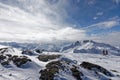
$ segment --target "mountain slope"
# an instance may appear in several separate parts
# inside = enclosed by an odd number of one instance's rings
[[[120,72],[119,63],[120,59],[119,56],[111,55],[105,56],[98,54],[82,54],[66,53],[66,54],[51,52],[48,53],[44,52],[39,54],[33,55],[26,54],[22,54],[22,51],[15,48],[3,46],[2,45],[0,50],[5,50],[5,49],[7,50],[3,52],[5,53],[0,53],[0,80],[44,80],[48,78],[50,79],[57,80],[96,80],[108,80],[110,79],[115,80],[119,80],[120,78]],[[113,65],[114,64],[116,65]],[[87,65],[89,66],[86,66]]]
[[[84,41],[79,42],[81,41],[78,41],[69,45],[66,46],[61,49],[61,52],[70,53],[91,53],[98,54],[102,53],[103,50],[108,50],[109,54],[111,54],[120,55],[120,49],[115,47],[108,44],[103,43],[99,43],[91,40],[82,40]]]

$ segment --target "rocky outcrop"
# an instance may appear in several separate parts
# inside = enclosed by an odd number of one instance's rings
[[[20,67],[24,64],[28,62],[30,62],[32,61],[25,56],[13,56],[11,59],[16,66],[19,67]]]
[[[104,68],[98,65],[88,62],[82,62],[82,64],[80,64],[80,66],[86,69],[94,71],[97,73],[98,72],[100,72],[107,76],[113,77],[113,74]]]
[[[48,55],[42,54],[38,56],[38,59],[41,61],[45,62],[55,59],[60,58],[61,55],[54,55],[56,54],[52,55]]]
[[[35,55],[33,51],[29,50],[24,50],[23,52],[22,50],[22,54],[31,55]]]
[[[61,59],[57,61],[53,61],[49,63],[46,65],[46,69],[41,70],[40,72],[41,76],[40,74],[40,80],[67,80],[65,79],[60,77],[59,75],[61,72],[72,76],[77,80],[82,80],[82,76],[84,76],[82,72],[80,71],[78,66],[74,63],[74,61],[67,59],[63,58],[63,60],[61,57]],[[57,79],[54,78],[57,77]]]
[[[0,54],[2,54],[10,52],[14,52],[14,49],[11,47],[6,47],[4,48],[0,48]]]
[[[6,66],[10,64],[10,62],[13,62],[17,67],[21,67],[22,65],[28,63],[26,62],[30,62],[32,61],[25,56],[19,56],[15,55],[13,56],[9,54],[6,54],[2,55],[4,54],[0,55],[0,61],[1,65]]]
[[[106,69],[98,65],[88,62],[83,62],[79,65],[76,65],[78,64],[74,61],[67,58],[62,58],[56,61],[53,61],[47,64],[45,69],[40,70],[40,78],[38,79],[43,80],[70,80],[63,77],[59,75],[62,75],[60,74],[64,75],[61,73],[65,73],[63,74],[68,75],[74,78],[72,79],[75,80],[84,80],[88,79],[86,80],[91,80],[89,76],[87,76],[84,72],[84,70],[81,70],[84,68],[86,72],[96,77],[96,79],[98,79],[102,80],[102,79],[106,80],[110,80],[111,79],[107,77],[114,77],[114,75]]]
[[[46,69],[40,71],[41,77],[40,75],[40,80],[53,80],[55,75],[55,74],[59,72],[59,68],[60,70],[62,66],[62,63],[59,61],[54,61],[52,62],[51,62],[46,65]]]
[[[76,66],[74,66],[70,69],[71,71],[73,76],[78,80],[82,80],[81,76],[84,76],[82,72],[80,72]]]

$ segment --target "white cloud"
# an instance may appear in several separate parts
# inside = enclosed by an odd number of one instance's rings
[[[119,4],[120,2],[120,0],[112,0],[117,4]]]
[[[94,20],[98,19],[98,17],[93,17]]]
[[[103,12],[98,12],[96,15],[100,16],[103,15]]]
[[[92,30],[105,29],[109,29],[118,25],[120,25],[120,21],[118,20],[109,20],[111,21],[106,21],[95,24],[89,26],[84,29],[88,30]]]
[[[89,4],[87,5],[92,5],[96,3],[96,1],[94,0],[90,0],[86,2]]]
[[[58,0],[59,2],[55,4],[50,5],[49,3],[45,2],[45,0],[34,0],[36,1],[30,0],[7,0],[9,3],[9,5],[7,4],[0,3],[0,40],[3,41],[17,41],[21,42],[30,41],[48,42],[63,41],[73,41],[87,39],[91,39],[100,41],[104,41],[114,43],[120,43],[117,41],[120,41],[119,37],[118,37],[120,33],[114,33],[108,34],[104,36],[87,36],[86,32],[89,30],[96,29],[108,29],[113,27],[117,25],[119,25],[119,20],[115,20],[117,19],[107,21],[92,25],[83,30],[84,29],[77,29],[70,25],[64,24],[62,22],[64,18],[68,17],[66,11],[62,8],[68,5],[67,0]],[[21,4],[15,5],[15,1],[21,2],[19,3]],[[0,1],[4,1],[5,0],[0,0]],[[28,1],[27,3],[25,2]]]
[[[104,22],[97,25],[102,26],[104,26],[104,28],[111,28],[117,25],[119,25],[119,22],[117,21],[106,21],[108,22]]]
[[[116,32],[107,33],[103,35],[95,35],[90,37],[90,39],[95,40],[101,42],[107,43],[115,46],[120,46],[120,36],[119,38],[120,32],[114,31]]]
[[[7,4],[0,3],[0,39],[2,41],[21,41],[19,42],[26,41],[32,41],[49,42],[54,42],[54,40],[71,41],[75,40],[82,39],[86,36],[85,30],[78,29],[72,28],[72,26],[65,24],[63,26],[62,22],[62,18],[63,18],[67,17],[66,13],[62,7],[67,3],[64,1],[58,0],[61,1],[56,4],[51,6],[48,2],[47,4],[44,0],[38,0],[34,1],[30,0],[18,0],[19,4],[17,5],[14,4],[16,3],[6,2],[10,4],[9,5]],[[62,6],[61,4],[62,2]]]
[[[96,41],[108,43],[114,45],[120,46],[120,36],[119,38],[120,32],[116,32],[118,31],[114,32],[116,31],[110,33],[110,31],[106,32],[106,30],[110,29],[119,25],[120,25],[120,22],[118,18],[116,19],[116,18],[111,20],[103,22],[102,22],[88,26],[89,27],[85,28],[86,32],[90,32],[92,34],[86,38],[89,39],[96,40]],[[98,31],[97,33],[93,33],[97,31]]]

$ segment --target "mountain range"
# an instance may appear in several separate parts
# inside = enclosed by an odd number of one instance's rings
[[[119,63],[120,59],[118,55],[119,55],[119,51],[117,54],[118,48],[111,46],[107,44],[102,43],[98,43],[90,40],[86,40],[82,41],[76,41],[75,43],[69,44],[58,51],[57,52],[53,51],[51,52],[47,50],[41,50],[43,49],[39,47],[33,48],[26,48],[31,46],[33,45],[26,46],[24,45],[25,48],[21,47],[20,49],[21,44],[19,47],[14,45],[14,48],[13,46],[9,44],[9,46],[0,45],[0,80],[112,80],[119,80],[120,78],[120,73]],[[98,52],[99,51],[106,48],[108,50],[113,51],[115,52],[107,55],[103,55],[98,53],[95,51],[94,50],[95,48]],[[79,49],[79,52],[75,52],[76,49]],[[88,52],[81,52],[82,48],[83,50]],[[113,54],[115,55],[110,55]]]
[[[106,50],[110,53],[108,54],[120,55],[120,49],[117,47],[111,46],[113,45],[97,42],[96,42],[92,40],[84,40],[80,41],[65,43],[57,44],[47,43],[49,44],[45,43],[47,44],[42,43],[44,44],[38,43],[24,43],[8,42],[9,43],[5,42],[1,42],[0,44],[2,45],[11,46],[15,48],[19,48],[23,50],[32,50],[37,49],[49,52],[55,52],[70,53],[88,53],[97,54],[101,54],[103,50]]]

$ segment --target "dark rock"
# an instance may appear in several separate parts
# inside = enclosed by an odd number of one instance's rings
[[[1,54],[4,54],[7,50],[9,48],[1,48],[0,51]]]
[[[30,55],[34,55],[34,52],[30,50],[24,50],[26,51],[22,51],[22,54]]]
[[[63,72],[68,74],[68,73],[73,75],[77,80],[82,80],[83,73],[79,71],[79,66],[78,68],[75,64],[74,66],[74,63],[71,62],[70,64],[70,61],[68,65],[68,62],[64,61],[63,62],[63,58],[62,60],[54,61],[51,62],[46,65],[46,69],[40,71],[41,77],[40,75],[40,80],[54,80],[54,77],[58,75],[59,73],[59,71],[63,71]],[[67,79],[65,79],[61,77],[60,76],[60,80],[63,80],[61,79],[65,80]]]
[[[31,61],[31,60],[24,56],[19,57],[17,56],[13,56],[12,59],[13,63],[18,67],[19,67],[24,64]]]
[[[5,56],[12,57],[12,55],[10,54],[5,54],[7,55]]]
[[[38,49],[34,50],[38,53],[42,53],[43,50]]]
[[[40,61],[47,62],[47,61],[59,58],[61,55],[46,55],[42,54],[38,56],[38,58]]]
[[[80,64],[80,66],[86,69],[95,71],[96,72],[100,72],[107,76],[113,77],[113,74],[104,68],[98,65],[92,63],[86,62],[82,62],[82,64]]]
[[[72,75],[78,80],[82,80],[81,76],[83,76],[83,73],[78,70],[76,66],[75,65],[72,69],[71,67]]]
[[[9,65],[9,61],[5,61],[0,64],[4,66]]]
[[[2,55],[0,55],[0,62],[5,59],[6,59],[6,56]]]
[[[55,61],[51,62],[46,65],[46,69],[40,71],[41,77],[40,75],[40,80],[53,80],[56,73],[58,73],[60,68],[62,65],[60,61]]]

